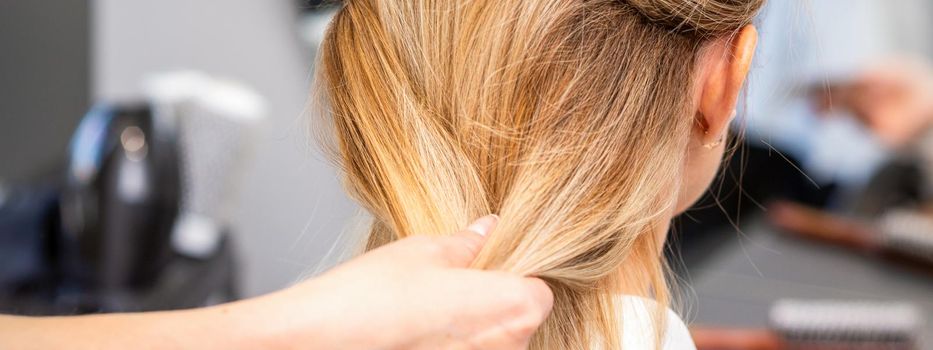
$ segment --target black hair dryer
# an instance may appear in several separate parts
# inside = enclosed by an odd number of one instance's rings
[[[161,271],[172,257],[171,231],[179,209],[179,168],[175,137],[170,123],[158,119],[148,104],[131,106],[97,105],[87,114],[80,124],[72,141],[66,182],[62,197],[61,207],[64,231],[61,250],[64,254],[62,270],[71,278],[84,299],[91,298],[104,312],[109,308],[106,304],[116,295],[146,288],[157,280]]]

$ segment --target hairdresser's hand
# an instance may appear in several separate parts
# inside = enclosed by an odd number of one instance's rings
[[[484,243],[484,236],[496,225],[496,216],[487,216],[475,222],[466,230],[449,237],[414,237],[384,246],[334,269],[318,278],[257,300],[267,318],[256,321],[280,327],[272,331],[282,335],[280,345],[287,348],[341,349],[525,349],[533,333],[550,311],[553,297],[548,287],[539,279],[522,277],[507,273],[467,269]]]
[[[817,88],[816,100],[818,108],[824,111],[840,108],[849,111],[876,134],[883,141],[894,146],[900,146],[910,142],[928,128],[933,120],[933,69],[928,62],[919,59],[899,58],[889,60],[860,73],[852,82],[832,85],[827,89]]]
[[[484,237],[495,225],[496,217],[486,217],[471,225],[469,229],[452,236],[432,238],[422,237],[405,239],[378,249],[340,266],[320,277],[266,296],[199,309],[142,313],[107,314],[67,317],[21,317],[0,315],[0,349],[29,349],[364,349],[524,349],[531,336],[550,311],[553,295],[541,280],[503,273],[467,269],[484,242]]]

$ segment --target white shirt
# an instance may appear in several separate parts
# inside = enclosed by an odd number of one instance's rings
[[[653,300],[632,296],[625,295],[621,297],[621,314],[623,326],[622,338],[622,345],[624,350],[656,350],[654,324],[650,315],[657,308],[657,303]],[[697,350],[688,329],[683,320],[673,310],[667,309],[667,320],[666,329],[663,336],[663,344],[659,349],[668,350]]]

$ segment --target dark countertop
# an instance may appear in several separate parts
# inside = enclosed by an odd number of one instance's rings
[[[907,301],[921,307],[926,322],[923,329],[921,348],[933,344],[933,274],[869,257],[856,252],[784,235],[759,220],[742,226],[744,232],[740,233],[733,229],[702,261],[689,267],[689,286],[680,287],[685,296],[687,308],[683,317],[696,324],[748,327],[766,327],[768,322],[768,312],[772,303],[781,298]]]

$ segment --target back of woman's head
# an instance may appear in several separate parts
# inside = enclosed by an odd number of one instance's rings
[[[658,220],[667,220],[677,197],[687,138],[694,119],[690,108],[696,60],[705,43],[729,35],[750,22],[763,0],[348,0],[334,19],[322,47],[320,65],[323,91],[333,124],[349,190],[375,217],[367,249],[410,235],[454,232],[474,217],[497,212],[502,219],[475,263],[476,267],[503,270],[544,278],[555,293],[554,311],[532,341],[535,349],[578,349],[601,343],[603,348],[619,348],[619,322],[612,294],[621,291],[655,297],[663,306],[668,300],[656,232]]]

